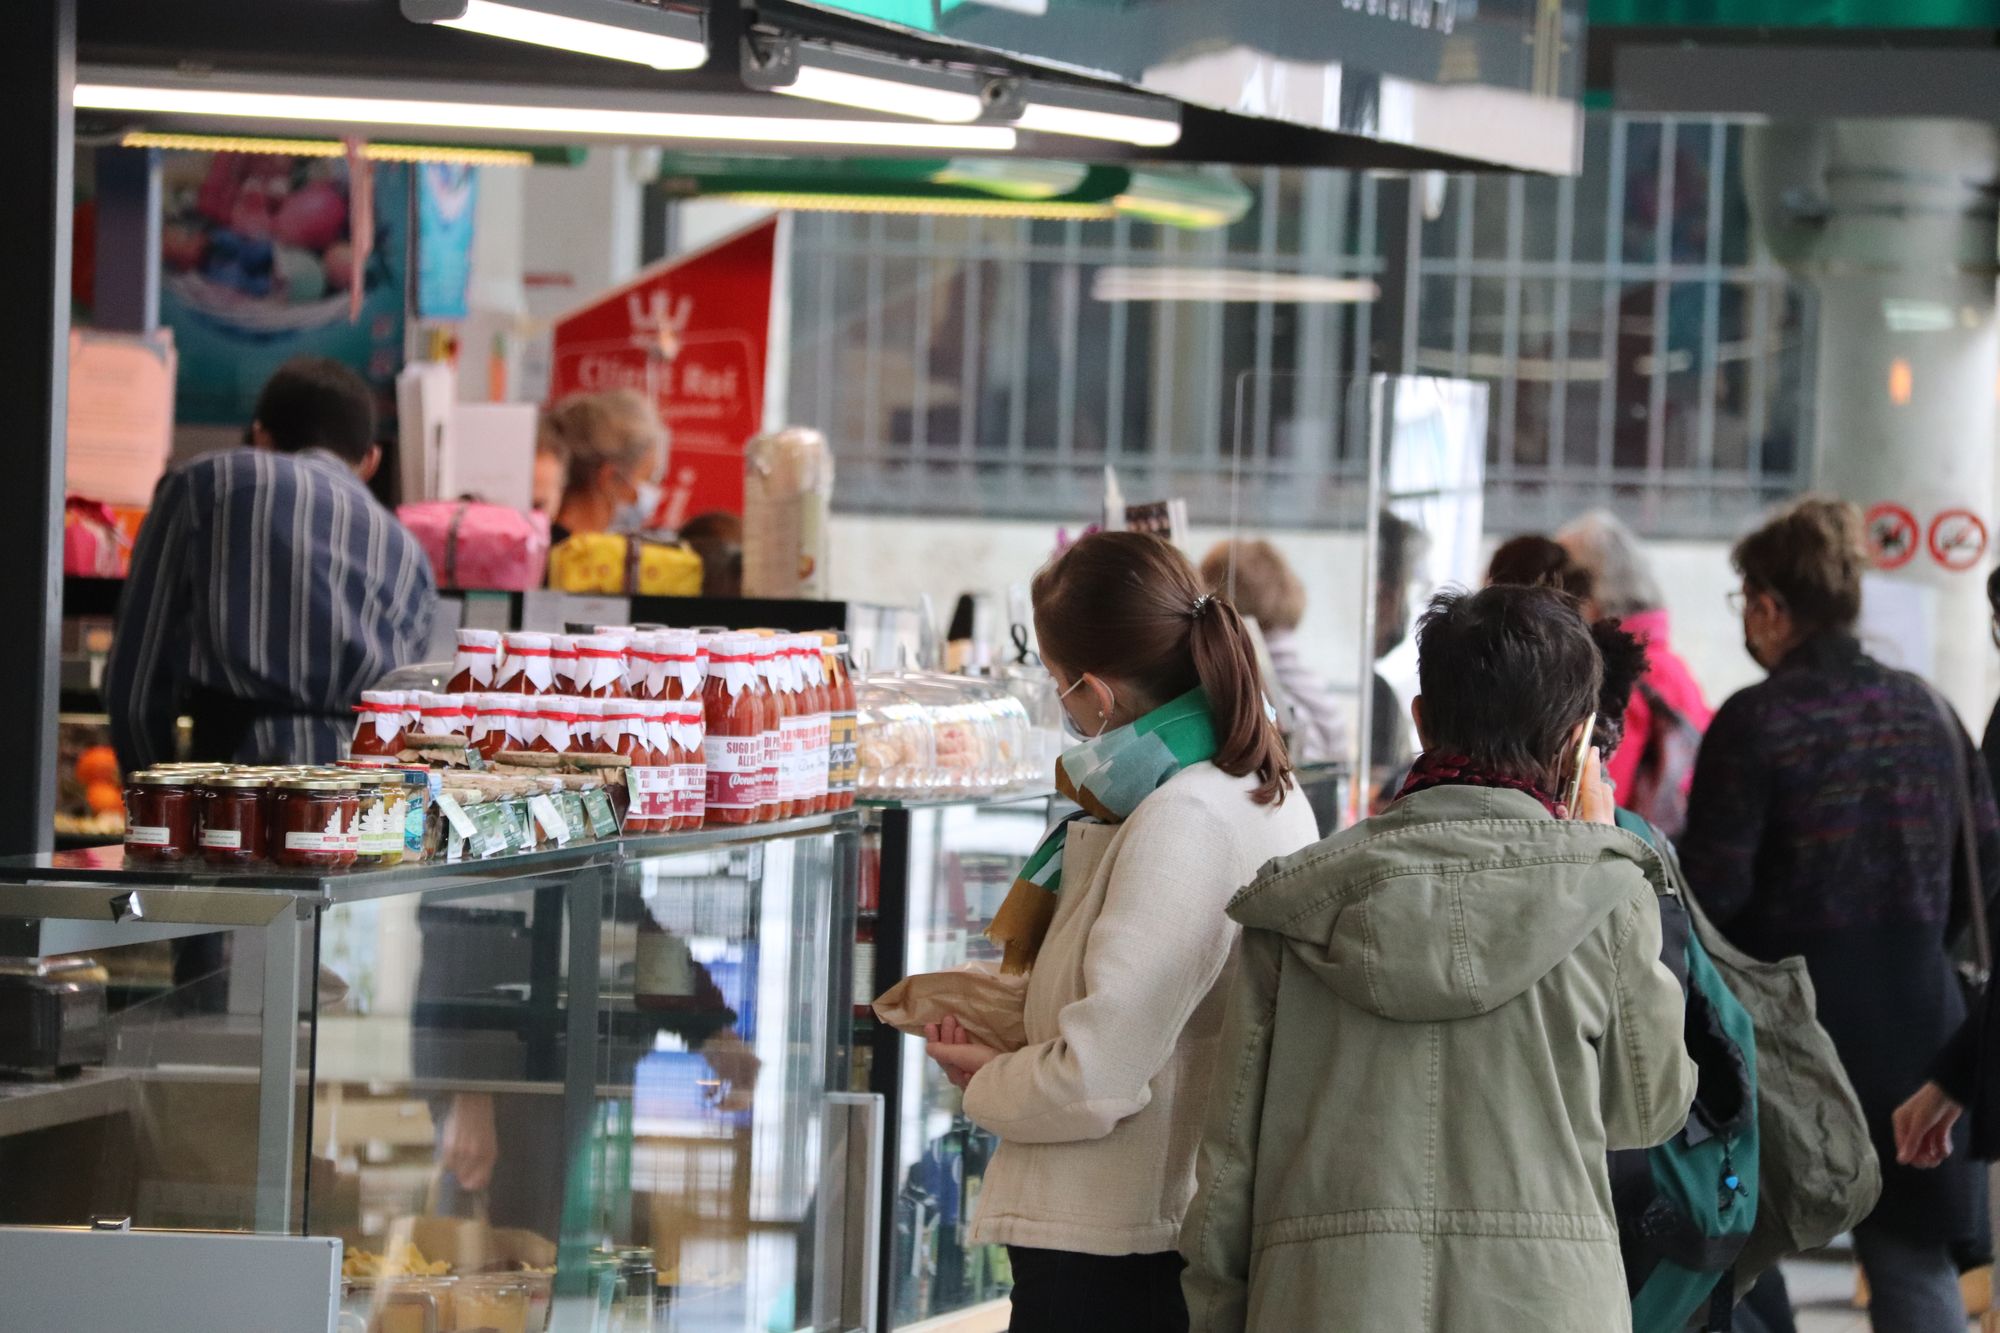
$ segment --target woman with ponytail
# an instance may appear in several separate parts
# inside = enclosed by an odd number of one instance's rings
[[[1095,533],[1057,554],[1032,583],[1037,637],[1077,742],[1059,758],[1056,785],[1081,811],[1056,826],[1028,860],[989,932],[1005,949],[1005,971],[1027,974],[1023,1047],[1005,1053],[974,1043],[954,1018],[932,1026],[930,1053],[964,1091],[965,1114],[1000,1140],[981,1192],[971,1240],[1009,1246],[1014,1278],[1013,1332],[1163,1333],[1188,1327],[1178,1252],[1180,1221],[1193,1191],[1195,1142],[1218,1050],[1222,989],[1237,933],[1224,908],[1267,860],[1302,848],[1317,835],[1306,801],[1287,798],[1293,781],[1281,738],[1268,716],[1251,643],[1234,607],[1205,592],[1192,565],[1169,543],[1142,533]]]

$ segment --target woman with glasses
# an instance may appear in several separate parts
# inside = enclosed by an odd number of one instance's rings
[[[1982,867],[2000,869],[2000,826],[1986,773],[1964,731],[1924,681],[1871,659],[1855,636],[1865,561],[1859,512],[1844,502],[1809,497],[1739,542],[1731,557],[1743,585],[1730,602],[1742,617],[1746,649],[1769,677],[1732,697],[1717,714],[1701,746],[1680,853],[1690,886],[1715,925],[1738,947],[1766,961],[1802,956],[1815,986],[1819,1015],[1861,1100],[1883,1168],[1884,1190],[1875,1212],[1855,1230],[1856,1251],[1871,1288],[1870,1320],[1877,1333],[1963,1333],[1965,1323],[1953,1247],[1983,1231],[1984,1180],[1962,1157],[1932,1173],[1897,1164],[1893,1117],[1897,1107],[1923,1084],[1966,1010],[1948,948],[1968,885],[1953,885],[1962,780],[1970,782]]]

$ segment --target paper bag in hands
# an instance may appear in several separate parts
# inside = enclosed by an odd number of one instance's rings
[[[953,971],[919,974],[906,978],[874,1001],[873,1007],[882,1021],[907,1034],[923,1038],[926,1025],[955,1016],[975,1041],[1007,1054],[1026,1045],[1024,1014],[1027,975],[1002,975],[975,964]]]

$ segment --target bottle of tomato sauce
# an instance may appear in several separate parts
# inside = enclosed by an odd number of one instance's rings
[[[765,745],[769,705],[756,659],[755,637],[738,633],[722,633],[709,637],[709,671],[703,692],[704,733],[704,761],[707,772],[705,820],[708,824],[739,825],[757,822],[765,782]]]

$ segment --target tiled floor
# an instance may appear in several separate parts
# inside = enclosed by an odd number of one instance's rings
[[[1865,1313],[1854,1309],[1852,1304],[1855,1287],[1854,1270],[1850,1264],[1832,1261],[1799,1261],[1785,1266],[1787,1284],[1793,1300],[1799,1333],[1871,1333]]]

